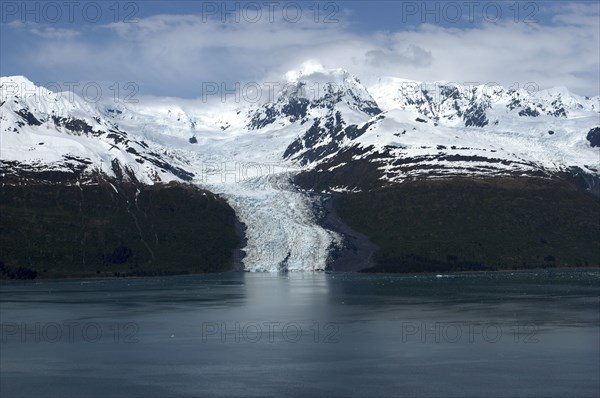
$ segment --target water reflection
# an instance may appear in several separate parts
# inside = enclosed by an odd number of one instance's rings
[[[289,320],[291,316],[300,319],[318,319],[327,315],[326,306],[330,294],[329,285],[330,278],[323,272],[305,272],[301,273],[269,274],[244,273],[245,310],[255,313],[260,310],[265,320]]]
[[[597,396],[600,370],[600,273],[596,270],[560,270],[551,272],[479,273],[438,277],[434,275],[399,276],[311,273],[267,274],[230,273],[214,275],[87,281],[49,281],[3,284],[0,293],[1,334],[0,339],[0,395],[56,397],[113,396],[163,397],[168,396],[341,396]]]

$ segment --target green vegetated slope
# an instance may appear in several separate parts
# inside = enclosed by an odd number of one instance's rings
[[[529,178],[505,178],[482,180],[454,179],[450,180],[430,180],[407,182],[388,188],[339,196],[336,201],[336,211],[349,226],[367,235],[379,248],[373,259],[376,266],[368,270],[375,272],[432,272],[462,270],[504,269],[563,266],[600,266],[600,201],[566,181]]]
[[[241,241],[235,230],[235,218],[233,210],[221,199],[209,192],[200,190],[191,186],[174,184],[150,186],[102,182],[98,185],[77,186],[45,185],[4,186],[0,188],[0,278],[67,277],[157,275],[223,271],[231,268],[234,250]]]

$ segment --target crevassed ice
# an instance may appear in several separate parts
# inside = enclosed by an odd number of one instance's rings
[[[247,241],[243,262],[245,270],[259,272],[298,271],[309,271],[324,270],[327,264],[327,259],[331,248],[341,243],[341,236],[324,228],[317,224],[311,202],[308,196],[295,189],[290,181],[290,175],[284,174],[256,177],[233,184],[220,184],[209,187],[214,191],[221,194],[236,212],[239,218],[247,227],[246,235]]]

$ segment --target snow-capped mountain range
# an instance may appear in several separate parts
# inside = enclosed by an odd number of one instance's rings
[[[287,73],[273,100],[255,103],[240,101],[181,101],[163,98],[143,99],[139,104],[111,103],[90,103],[71,93],[53,93],[21,76],[0,78],[0,167],[4,183],[20,183],[28,178],[47,183],[91,183],[97,174],[149,184],[176,180],[197,184],[225,197],[247,227],[245,268],[252,271],[324,270],[330,248],[340,243],[340,236],[316,224],[312,199],[292,183],[294,177],[306,175],[326,183],[313,186],[334,191],[354,190],[393,184],[415,178],[442,178],[454,176],[542,176],[576,175],[583,178],[591,191],[600,189],[600,97],[580,97],[563,88],[532,92],[487,85],[466,86],[449,83],[424,83],[395,78],[381,78],[375,86],[367,87],[346,70],[313,68]]]

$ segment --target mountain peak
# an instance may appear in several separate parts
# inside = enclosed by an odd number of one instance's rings
[[[286,82],[293,85],[300,84],[317,84],[321,86],[329,85],[344,86],[358,85],[362,87],[359,79],[354,75],[342,68],[326,68],[321,64],[315,61],[307,61],[297,70],[289,70],[284,76]]]
[[[342,68],[332,69],[326,69],[319,63],[311,61],[303,64],[298,71],[290,71],[285,74],[287,81],[283,87],[278,93],[275,101],[260,106],[256,109],[252,109],[249,114],[249,121],[247,125],[249,129],[259,129],[275,123],[284,125],[298,121],[302,124],[310,120],[315,120],[325,116],[339,120],[339,124],[345,124],[341,117],[340,111],[354,114],[353,119],[367,119],[381,112],[379,107],[366,88],[357,77]]]
[[[327,68],[318,61],[310,60],[302,64],[299,69],[288,71],[284,76],[286,81],[290,83],[296,83],[302,81],[324,81],[332,83],[347,81],[358,81],[357,77],[346,70],[342,68]]]
[[[22,75],[15,75],[13,76],[0,76],[0,99],[3,101],[10,97],[17,96],[24,97],[34,95],[38,92],[37,90],[38,86],[26,77]]]
[[[286,73],[285,77],[288,82],[294,82],[298,81],[302,77],[308,76],[317,73],[323,73],[326,69],[320,62],[312,60],[308,61],[304,62],[298,70],[291,70]]]
[[[309,101],[315,101],[336,103],[342,101],[348,103],[351,107],[356,107],[358,102],[365,102],[374,103],[373,99],[367,89],[356,76],[342,68],[327,69],[321,64],[315,61],[307,61],[297,70],[288,71],[284,76],[287,82],[280,92],[278,101],[288,102],[290,98],[295,99],[305,99]]]
[[[0,84],[3,84],[9,82],[21,84],[19,83],[28,83],[33,84],[33,82],[25,76],[23,75],[13,75],[11,76],[0,76]]]

